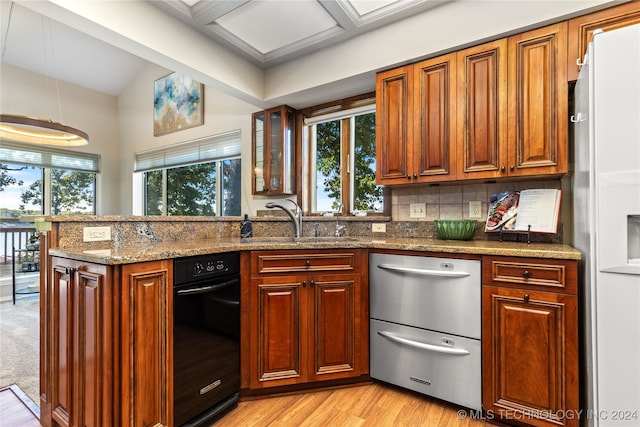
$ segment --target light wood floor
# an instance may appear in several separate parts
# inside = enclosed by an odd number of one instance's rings
[[[5,427],[41,427],[38,420],[39,410],[35,404],[16,386],[11,386],[0,389],[0,426]]]
[[[486,422],[470,419],[470,411],[409,391],[379,383],[300,394],[274,397],[240,402],[237,408],[215,423],[215,427],[253,426],[257,427],[324,426],[339,427],[362,426],[403,426],[438,427],[442,426],[463,427],[476,427],[492,425]]]

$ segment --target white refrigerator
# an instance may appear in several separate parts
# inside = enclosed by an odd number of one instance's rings
[[[640,24],[608,32],[597,32],[591,42],[575,88],[575,112],[572,119],[575,125],[575,169],[573,178],[574,246],[582,252],[581,288],[584,298],[582,317],[584,321],[583,381],[581,385],[586,406],[580,418],[589,426],[640,426]]]

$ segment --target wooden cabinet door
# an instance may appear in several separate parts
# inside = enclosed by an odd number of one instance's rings
[[[252,389],[301,383],[307,381],[305,346],[307,324],[306,320],[307,306],[306,289],[308,285],[306,276],[286,276],[266,277],[252,280],[250,301],[252,322],[251,335],[251,373],[250,385]]]
[[[381,185],[398,184],[411,182],[412,142],[413,138],[412,133],[413,128],[412,103],[413,65],[402,67],[377,74],[376,82],[376,182]]]
[[[568,52],[567,59],[568,81],[573,81],[577,80],[580,68],[578,64],[582,62],[587,49],[588,44],[592,39],[594,31],[598,29],[605,31],[609,31],[628,26],[640,23],[640,2],[636,1],[631,2],[574,18],[569,20],[568,29]]]
[[[80,268],[77,272],[77,341],[78,363],[76,367],[78,382],[76,391],[80,394],[81,407],[80,417],[83,421],[77,425],[87,427],[97,427],[114,424],[111,412],[114,380],[112,365],[114,361],[113,355],[112,324],[113,315],[110,297],[110,291],[106,284],[106,266],[97,265],[92,267],[100,272],[87,271]]]
[[[421,182],[429,182],[451,180],[455,179],[456,135],[456,54],[452,53],[420,62],[414,66],[413,99],[413,152],[412,179]]]
[[[308,294],[310,298],[312,323],[310,324],[308,348],[309,360],[310,380],[315,381],[359,376],[361,374],[360,357],[361,352],[360,331],[362,319],[361,313],[360,276],[356,274],[345,274],[341,275],[310,275]]]
[[[567,22],[557,24],[516,35],[508,38],[508,100],[509,109],[508,126],[508,176],[517,176],[567,173],[568,167],[568,143],[567,124],[568,110],[566,68]]]
[[[40,355],[51,358],[51,394],[52,410],[51,417],[54,425],[98,427],[104,425],[112,425],[113,369],[113,340],[110,326],[113,320],[113,314],[110,302],[110,288],[107,284],[107,266],[90,264],[58,258],[52,258],[52,291],[46,294],[53,299],[44,303],[51,304],[52,322],[52,355]],[[50,425],[48,420],[42,422],[46,425]]]
[[[52,407],[51,417],[55,425],[66,426],[77,425],[78,417],[75,400],[77,397],[73,391],[76,386],[73,382],[75,365],[74,348],[75,336],[74,302],[76,290],[74,269],[70,266],[65,264],[65,260],[54,259],[52,265],[52,288],[50,293],[51,301],[52,322],[51,329],[52,336],[51,343],[51,394],[50,398]],[[50,357],[46,354],[41,354],[41,357]]]
[[[485,411],[492,411],[497,418],[503,415],[537,426],[578,425],[578,418],[556,417],[571,409],[575,415],[579,409],[578,392],[577,297],[570,295],[483,286],[483,333],[482,337],[483,355],[483,407]],[[535,413],[548,415],[549,419],[535,418]]]
[[[123,265],[121,269],[121,294],[120,319],[121,357],[119,363],[121,370],[121,426],[166,426],[173,425],[173,361],[172,357],[173,335],[172,321],[173,315],[173,293],[172,260]]]
[[[495,41],[466,49],[457,52],[457,176],[457,180],[494,178],[504,175],[506,169],[507,143],[507,43],[505,38]]]

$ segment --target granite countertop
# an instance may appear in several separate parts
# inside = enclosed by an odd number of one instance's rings
[[[531,243],[487,241],[482,240],[458,241],[433,239],[350,237],[333,238],[329,237],[311,238],[266,237],[241,240],[237,238],[227,238],[151,243],[147,245],[125,246],[107,245],[89,250],[51,248],[49,254],[56,256],[107,265],[127,264],[206,254],[246,250],[334,249],[364,248],[371,249],[401,250],[450,254],[487,255],[530,257],[553,259],[580,260],[581,256],[580,252],[568,245],[545,243]]]

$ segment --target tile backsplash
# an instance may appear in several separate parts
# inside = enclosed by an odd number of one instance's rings
[[[469,219],[469,201],[481,201],[481,214],[480,222],[486,219],[490,195],[504,191],[514,191],[527,189],[544,188],[563,189],[561,213],[566,212],[568,208],[565,209],[565,202],[571,198],[567,192],[571,189],[561,180],[545,180],[543,181],[525,181],[501,183],[458,184],[435,186],[419,186],[395,188],[392,191],[392,217],[394,221],[432,221],[436,219]],[[412,218],[410,214],[410,206],[415,203],[424,203],[426,208],[426,216],[421,218]]]

